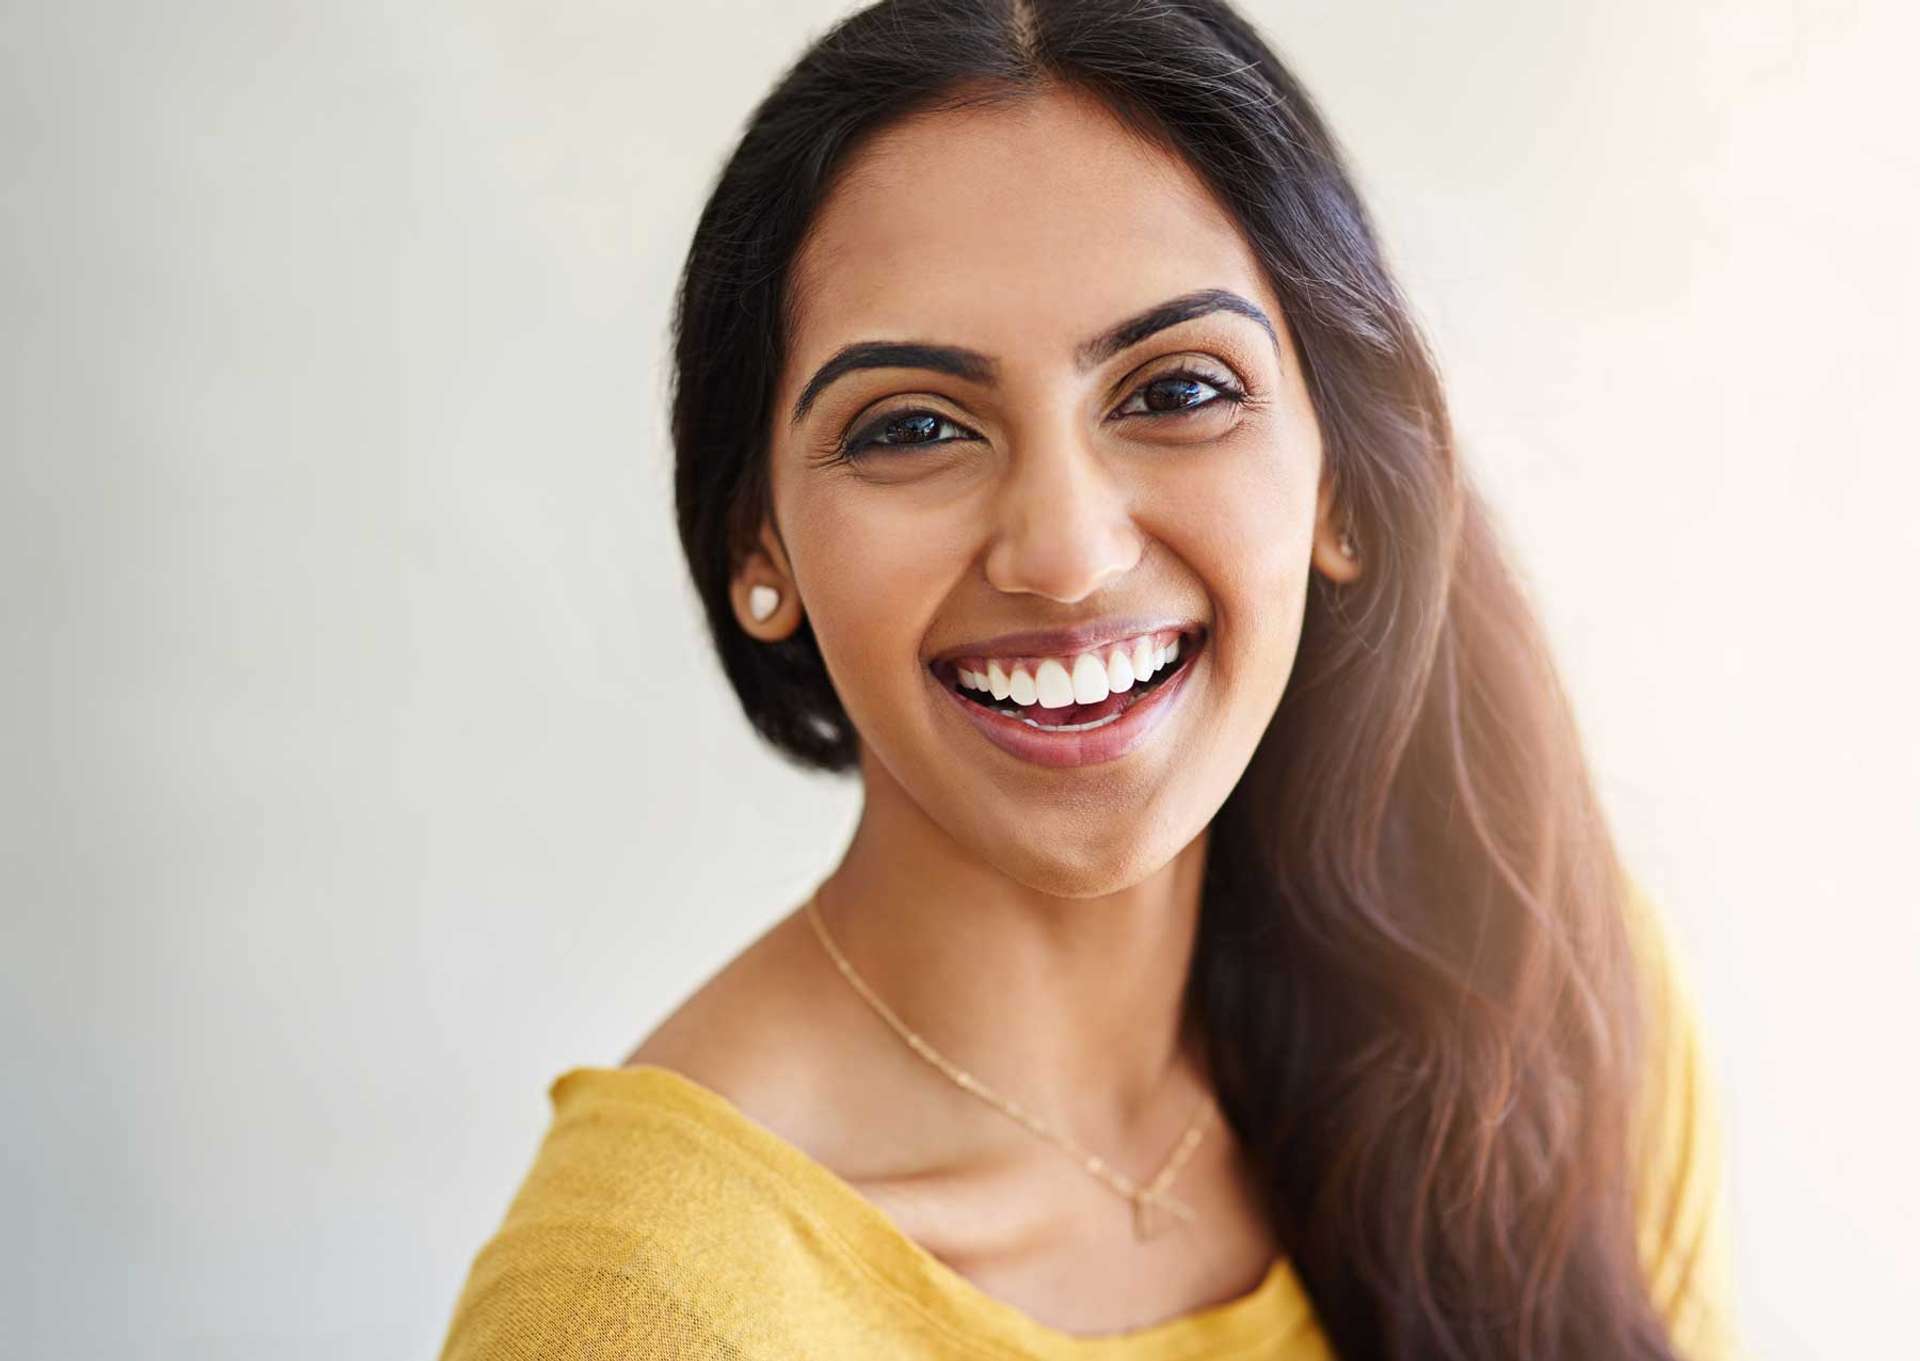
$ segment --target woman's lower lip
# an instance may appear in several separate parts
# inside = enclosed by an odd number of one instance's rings
[[[1035,764],[1052,767],[1078,767],[1114,760],[1138,747],[1171,711],[1205,652],[1203,647],[1192,652],[1192,658],[1113,721],[1101,727],[1079,732],[1047,732],[972,702],[928,672],[928,678],[986,739],[1013,755]]]

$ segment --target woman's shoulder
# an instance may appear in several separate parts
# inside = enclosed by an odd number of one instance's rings
[[[744,1135],[724,1096],[662,1065],[639,1064],[620,1067],[575,1067],[557,1076],[548,1087],[552,1116],[532,1162],[508,1210],[501,1237],[523,1236],[529,1243],[553,1235],[572,1242],[624,1239],[657,1247],[689,1246],[747,1231],[759,1231],[781,1198],[777,1173]]]
[[[501,1224],[476,1255],[456,1307],[441,1361],[580,1355],[707,1358],[740,1357],[736,1341],[762,1327],[766,1300],[793,1292],[815,1294],[823,1272],[804,1195],[741,1132],[720,1095],[665,1067],[571,1068],[551,1083],[552,1121]],[[601,1350],[577,1351],[586,1338]]]
[[[763,1029],[774,957],[785,947],[778,922],[683,999],[618,1066],[577,1066],[551,1080],[549,1124],[501,1224],[475,1257],[455,1310],[441,1361],[571,1355],[584,1337],[599,1347],[590,1354],[641,1357],[740,1357],[734,1341],[764,1327],[765,1300],[791,1292],[816,1295],[824,1265],[815,1237],[807,1188],[780,1159],[782,1147],[746,1118],[734,1099],[769,1090],[756,1058],[768,1052]]]
[[[1733,1326],[1729,1222],[1719,1094],[1712,1049],[1702,1032],[1687,959],[1675,941],[1664,908],[1636,881],[1629,881],[1628,914],[1643,1004],[1644,1081],[1634,1129],[1634,1159],[1639,1172],[1637,1194],[1639,1253],[1651,1295],[1683,1355],[1705,1361],[1738,1354]]]
[[[826,1084],[838,1066],[834,1061],[835,1016],[844,1017],[846,998],[823,986],[815,941],[797,909],[773,923],[662,1017],[622,1060],[621,1071],[671,1075],[686,1080],[667,1087],[717,1095],[725,1101],[725,1114],[739,1113],[824,1161],[834,1161],[843,1133],[827,1117],[839,1108]]]
[[[629,1071],[667,1070],[724,1099],[728,1116],[740,1116],[863,1190],[909,1177],[920,1185],[955,1170],[957,1132],[932,1121],[915,1125],[913,1140],[896,1137],[886,1150],[875,1149],[874,1131],[898,1115],[901,1092],[923,1092],[926,1075],[922,1062],[871,1012],[860,996],[839,977],[800,908],[776,921],[692,992],[650,1030],[622,1062]],[[971,1114],[973,1098],[958,1092],[955,1103]]]

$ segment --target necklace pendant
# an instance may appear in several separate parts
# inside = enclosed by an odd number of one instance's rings
[[[1157,1197],[1150,1194],[1142,1194],[1133,1199],[1134,1233],[1137,1241],[1147,1241],[1160,1236],[1170,1225],[1173,1219],[1159,1202]]]
[[[1132,1196],[1134,1230],[1136,1241],[1147,1241],[1162,1235],[1178,1220],[1193,1223],[1197,1217],[1191,1207],[1161,1191],[1143,1189]]]

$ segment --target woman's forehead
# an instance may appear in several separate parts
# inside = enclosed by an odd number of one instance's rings
[[[1087,335],[1146,305],[1196,289],[1224,287],[1257,299],[1279,319],[1256,258],[1235,223],[1184,161],[1126,130],[1104,107],[1086,97],[1047,94],[1005,107],[928,115],[891,128],[861,149],[822,206],[793,270],[793,358],[797,365],[853,339],[928,334],[998,354],[1064,352]]]

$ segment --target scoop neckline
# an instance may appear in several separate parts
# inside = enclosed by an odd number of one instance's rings
[[[677,1070],[653,1063],[618,1067],[575,1066],[553,1081],[549,1094],[557,1107],[568,1091],[587,1087],[625,1100],[641,1095],[696,1121],[772,1169],[799,1192],[798,1208],[826,1222],[852,1261],[981,1355],[1046,1361],[1226,1361],[1293,1335],[1310,1314],[1309,1303],[1285,1255],[1276,1256],[1257,1285],[1229,1299],[1131,1330],[1099,1335],[1075,1334],[1040,1321],[1011,1302],[992,1295],[905,1232],[882,1208],[826,1165],[737,1106],[730,1098]]]

